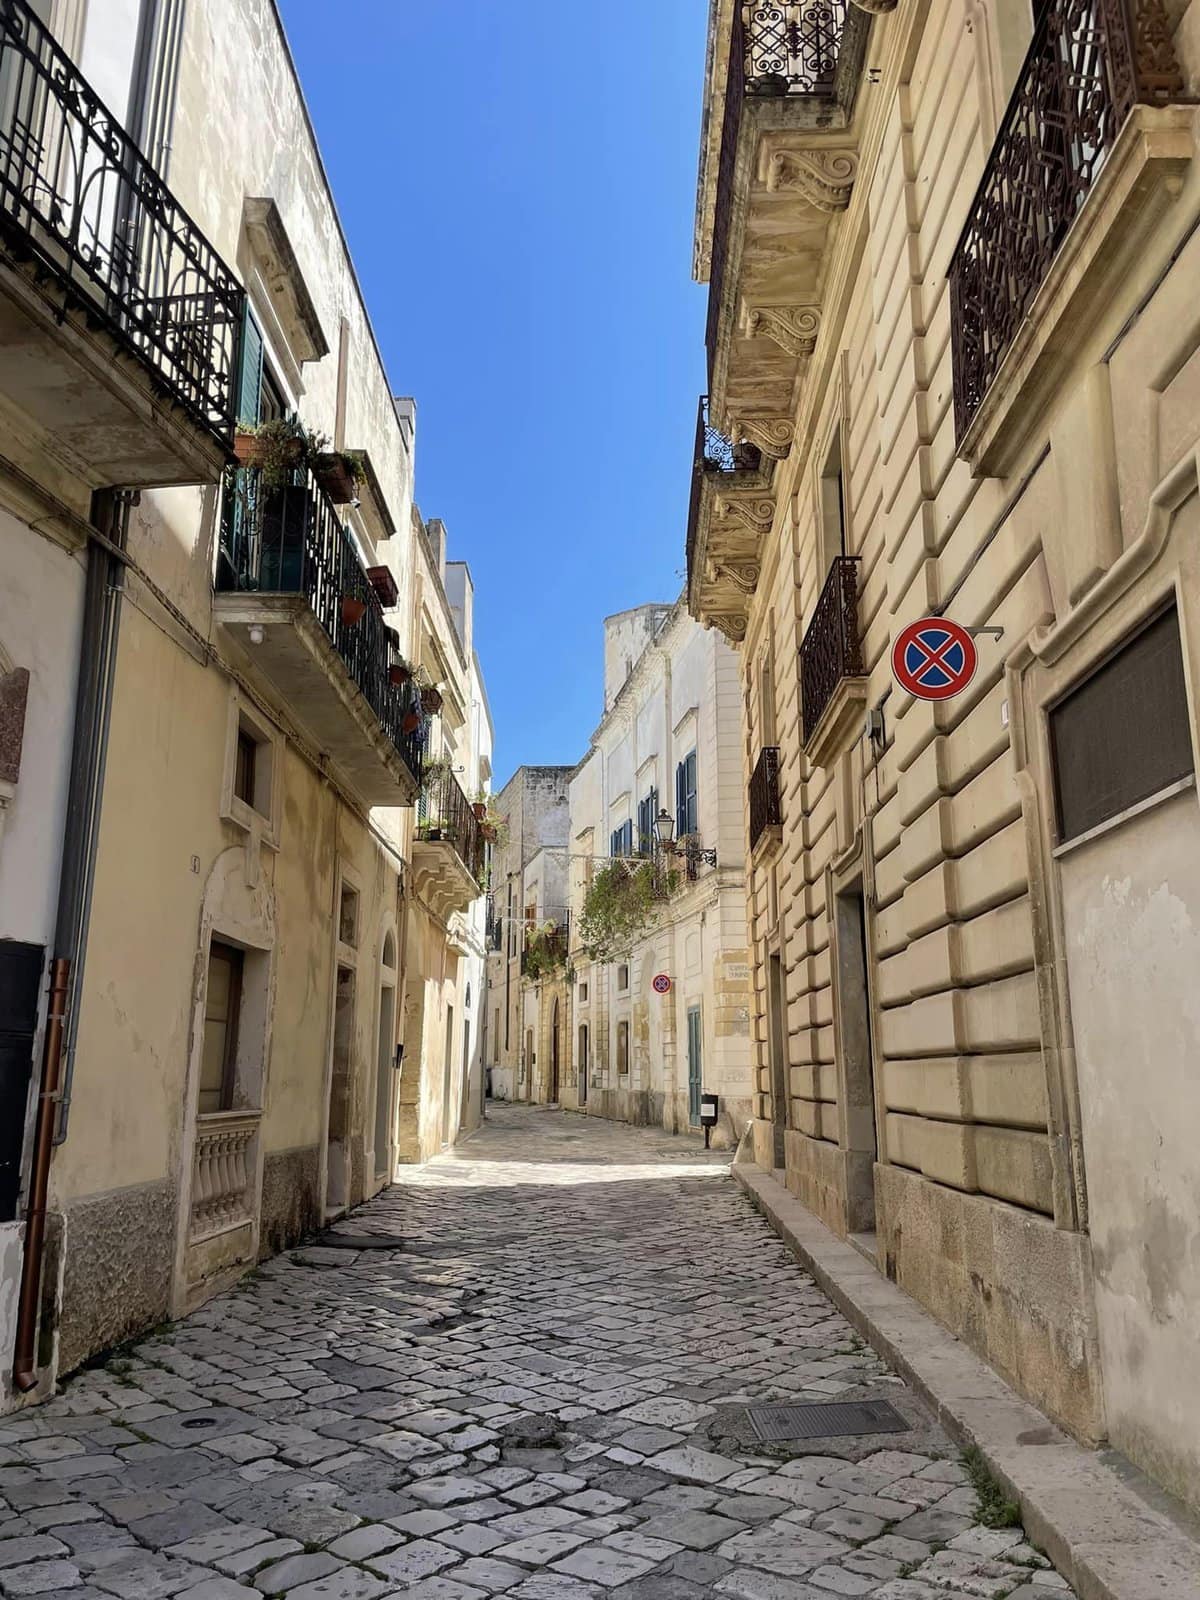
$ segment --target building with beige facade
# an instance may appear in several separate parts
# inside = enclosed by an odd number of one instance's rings
[[[213,29],[205,7],[143,4],[136,32],[117,0],[12,0],[0,9],[0,995],[5,1129],[0,1161],[0,1338],[7,1403],[39,1395],[91,1354],[203,1300],[249,1266],[389,1183],[396,1160],[423,1157],[478,1115],[485,853],[472,795],[489,785],[491,732],[473,637],[470,574],[446,555],[444,530],[413,513],[414,405],[394,398],[357,284],[277,14],[270,0],[239,0]]]
[[[1129,0],[1013,7],[981,0],[754,7],[714,0],[710,12],[695,271],[709,285],[708,388],[698,427],[688,555],[691,612],[733,641],[740,653],[756,1063],[754,1158],[1042,1407],[1086,1441],[1106,1440],[1193,1505],[1200,1482],[1200,1267],[1195,1254],[1200,853],[1195,767],[1200,650],[1200,164],[1197,160],[1200,4]],[[979,667],[961,693],[931,701],[900,687],[890,658],[902,628],[929,613],[973,630]]]
[[[699,1133],[701,1091],[719,1096],[718,1146],[736,1144],[752,1115],[750,1000],[741,804],[740,708],[737,655],[720,635],[697,627],[683,603],[643,605],[605,619],[604,713],[570,782],[570,1072],[561,1078],[562,1103],[594,1114],[682,1133]],[[621,858],[658,863],[675,881],[643,928],[609,960],[593,960],[583,942],[589,891],[600,867]],[[654,989],[656,976],[670,985],[663,994]]]
[[[495,810],[503,820],[503,834],[493,850],[488,919],[488,974],[487,1059],[493,1096],[501,1100],[549,1100],[549,1082],[537,1091],[538,1060],[549,1065],[555,1039],[561,1056],[567,1023],[564,1007],[549,1046],[539,1049],[540,1018],[538,997],[527,982],[526,932],[544,924],[566,922],[566,850],[569,834],[568,786],[573,767],[522,765],[495,797]]]

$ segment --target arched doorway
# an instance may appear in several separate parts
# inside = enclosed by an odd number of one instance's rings
[[[560,1096],[560,1010],[559,1001],[556,996],[552,1010],[550,1079],[548,1100],[552,1103],[558,1103]]]

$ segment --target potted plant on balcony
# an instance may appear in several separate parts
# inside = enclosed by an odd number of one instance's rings
[[[619,857],[608,862],[597,870],[587,891],[578,925],[579,941],[591,960],[608,961],[628,956],[633,946],[657,919],[659,903],[677,888],[679,874],[657,860]]]
[[[418,835],[422,840],[435,841],[444,838],[446,821],[441,812],[440,801],[442,787],[453,772],[453,765],[449,756],[442,755],[423,762],[421,778],[422,802],[422,814],[418,826]]]
[[[326,449],[317,454],[313,464],[313,470],[323,490],[334,504],[342,505],[351,503],[356,499],[357,489],[365,478],[365,468],[361,451],[331,451]]]
[[[306,429],[295,414],[252,424],[239,424],[234,440],[234,452],[241,466],[256,468],[266,489],[279,489],[285,486],[293,472],[314,462],[326,446],[326,437]]]

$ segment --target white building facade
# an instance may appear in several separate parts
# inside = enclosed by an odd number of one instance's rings
[[[740,700],[736,656],[724,638],[695,624],[682,604],[641,606],[605,620],[605,712],[570,783],[571,1036],[561,1102],[595,1114],[683,1133],[699,1130],[700,1094],[719,1096],[718,1144],[737,1143],[751,1116],[751,1061],[746,924]],[[666,858],[678,884],[626,955],[607,963],[591,961],[580,941],[580,918],[594,873],[607,858],[654,853],[664,810],[677,854]]]

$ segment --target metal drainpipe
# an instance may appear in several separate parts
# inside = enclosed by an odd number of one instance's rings
[[[36,1340],[44,1249],[47,1195],[53,1147],[65,1139],[80,994],[111,710],[123,568],[121,561],[96,540],[89,544],[74,727],[47,1021],[40,1078],[13,1365],[15,1388],[25,1393],[37,1386]],[[129,510],[137,496],[117,491],[104,491],[93,497],[92,520],[97,529],[122,548],[125,544]]]

